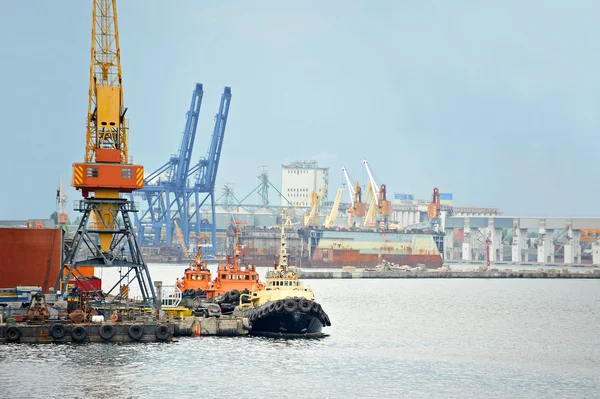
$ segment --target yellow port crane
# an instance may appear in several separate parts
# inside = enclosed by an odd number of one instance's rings
[[[98,292],[85,278],[93,275],[94,267],[117,267],[126,269],[117,282],[102,298],[121,298],[111,293],[115,288],[124,285],[128,287],[134,281],[139,283],[142,305],[156,305],[156,297],[148,269],[136,239],[129,213],[137,211],[135,203],[120,196],[143,188],[144,166],[132,164],[129,159],[128,140],[129,123],[125,117],[127,109],[124,104],[116,0],[93,0],[92,19],[91,52],[84,162],[73,164],[72,186],[81,191],[84,199],[76,203],[76,209],[82,213],[81,220],[73,239],[72,249],[67,255],[59,273],[55,288],[66,297],[66,286],[75,278],[86,291]],[[89,251],[82,253],[84,248]]]
[[[334,224],[337,217],[337,215],[342,195],[344,190],[341,187],[337,192],[332,208],[330,214],[326,217],[324,225],[327,228],[332,227]]]
[[[144,166],[129,164],[128,149],[128,121],[124,118],[127,110],[124,104],[116,5],[116,0],[94,0],[93,10],[91,55],[86,136],[85,163],[73,163],[73,186],[81,191],[86,199],[94,192],[95,198],[110,199],[120,198],[120,193],[129,193],[143,187]],[[113,231],[114,227],[115,206],[107,202],[97,207],[94,213],[98,230]],[[113,236],[111,232],[99,234],[101,251],[108,253]]]
[[[321,200],[325,192],[327,185],[325,184],[321,190],[317,194],[316,190],[312,192],[311,201],[311,209],[305,217],[304,220],[304,227],[311,226],[315,226],[319,225],[318,216],[318,211]]]

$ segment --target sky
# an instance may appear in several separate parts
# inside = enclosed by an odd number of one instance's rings
[[[193,1],[120,0],[117,4],[125,101],[130,127],[129,152],[149,173],[165,163],[178,149],[194,84],[203,82],[204,94],[193,159],[205,156],[223,86],[231,86],[232,100],[218,174],[217,197],[225,183],[232,183],[237,198],[242,198],[258,185],[259,167],[266,165],[273,185],[281,185],[281,165],[296,160],[315,160],[330,169],[330,198],[342,184],[342,165],[348,169],[351,179],[368,182],[361,160],[367,158],[379,184],[386,183],[389,193],[413,193],[416,197],[429,198],[434,187],[454,195],[455,205],[495,207],[510,216],[600,216],[596,200],[600,193],[596,176],[599,145],[600,76],[599,1],[561,1],[376,1]],[[0,112],[3,128],[0,164],[4,173],[3,194],[0,198],[0,219],[47,218],[56,208],[55,197],[61,174],[69,184],[72,163],[83,161],[88,96],[92,0],[31,0],[6,2],[0,15],[1,83]],[[69,213],[81,194],[69,187]],[[245,202],[259,203],[255,193]],[[272,189],[271,202],[280,203]]]

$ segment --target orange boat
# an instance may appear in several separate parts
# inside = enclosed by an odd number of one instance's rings
[[[184,296],[192,296],[190,297],[202,296],[204,292],[210,288],[208,284],[212,284],[211,279],[211,274],[206,261],[202,260],[201,245],[198,243],[196,255],[190,265],[186,270],[182,280],[177,279],[176,283],[177,287],[181,290]]]
[[[210,299],[229,292],[232,292],[231,298],[239,297],[239,293],[243,291],[251,291],[264,288],[264,284],[259,281],[259,275],[254,265],[248,265],[240,264],[239,229],[239,222],[235,222],[235,250],[232,264],[232,256],[227,256],[227,263],[222,263],[218,265],[216,276],[211,282],[211,275],[206,261],[202,260],[200,245],[198,245],[198,250],[194,260],[186,270],[182,281],[177,280],[177,285],[184,295],[194,297],[198,296]]]

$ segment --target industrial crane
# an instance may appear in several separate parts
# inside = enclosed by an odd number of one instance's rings
[[[389,217],[391,213],[391,205],[390,201],[387,201],[387,191],[386,186],[387,185],[383,184],[379,187],[376,183],[370,168],[366,159],[364,159],[363,163],[369,177],[371,190],[373,195],[374,201],[377,208],[377,213],[383,217],[384,228],[388,230],[389,224]]]
[[[332,227],[334,224],[337,217],[337,214],[342,196],[344,191],[341,187],[337,192],[332,208],[330,214],[326,217],[324,225],[327,228]]]
[[[311,208],[308,214],[304,216],[304,227],[311,226],[315,226],[319,225],[318,216],[318,211],[319,205],[327,187],[326,183],[321,190],[317,194],[316,190],[312,192],[311,201]]]
[[[352,216],[365,217],[365,205],[362,201],[362,191],[360,185],[358,181],[356,181],[354,188],[352,184],[346,168],[342,166],[342,171],[345,177],[348,187],[349,194],[351,199],[351,207],[349,210],[350,216],[349,221],[349,225],[352,226]]]
[[[218,112],[215,117],[215,124],[208,152],[206,158],[200,158],[199,162],[189,171],[188,178],[195,176],[196,180],[194,185],[186,190],[189,199],[193,194],[195,201],[195,206],[193,211],[189,216],[190,221],[196,220],[192,224],[196,235],[200,235],[200,230],[209,229],[211,233],[212,247],[210,247],[210,252],[216,251],[216,229],[215,190],[217,174],[223,143],[232,95],[230,87],[225,87],[221,98]],[[201,223],[201,216],[200,209],[210,198],[211,216],[211,222],[207,224]],[[200,194],[206,194],[201,201]]]
[[[174,229],[174,221],[178,216],[187,247],[189,235],[188,201],[189,197],[186,193],[188,177],[191,167],[193,150],[202,102],[203,94],[203,87],[202,83],[196,83],[192,95],[189,109],[186,115],[186,121],[178,153],[170,158],[167,162],[150,174],[144,180],[144,187],[135,193],[144,199],[147,205],[146,211],[141,212],[141,216],[136,215],[135,219],[139,243],[148,244],[146,236],[153,235],[154,240],[153,245],[159,246],[161,238],[160,232],[164,231],[167,243],[171,245]]]
[[[130,193],[143,187],[144,166],[131,164],[129,160],[128,137],[129,124],[125,117],[127,109],[124,104],[117,19],[116,0],[93,0],[93,9],[91,57],[85,155],[83,163],[74,163],[72,185],[82,192],[84,199],[76,203],[76,210],[82,212],[81,222],[73,239],[73,245],[62,266],[55,287],[65,297],[69,281],[73,278],[95,291],[86,278],[86,269],[95,266],[129,268],[124,276],[106,293],[106,297],[127,278],[126,289],[133,281],[138,281],[143,303],[154,304],[156,300],[149,273],[136,240],[129,212],[136,212],[134,202],[121,198],[121,193]],[[83,260],[78,251],[84,247],[92,254],[90,258]],[[91,217],[97,223],[89,224]]]

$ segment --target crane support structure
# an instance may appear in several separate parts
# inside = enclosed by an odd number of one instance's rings
[[[128,213],[137,211],[132,201],[120,198],[121,193],[130,193],[143,187],[144,170],[142,166],[129,164],[128,139],[128,123],[125,117],[127,109],[124,105],[116,0],[93,0],[91,56],[85,154],[83,163],[74,163],[72,185],[83,193],[84,200],[78,202],[75,208],[82,213],[81,222],[73,239],[73,244],[66,256],[55,285],[56,289],[66,296],[69,282],[73,279],[78,280],[85,286],[87,277],[92,277],[95,266],[105,267],[116,266],[129,269],[106,294],[107,298],[115,288],[127,287],[135,281],[139,283],[143,304],[156,304],[156,299],[147,266],[143,260]],[[85,247],[90,254],[88,259],[80,260],[83,256],[77,252]],[[121,284],[126,277],[128,284]]]

